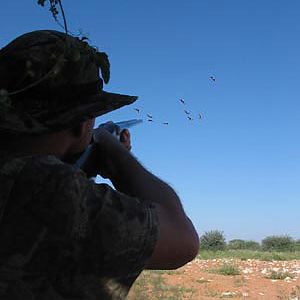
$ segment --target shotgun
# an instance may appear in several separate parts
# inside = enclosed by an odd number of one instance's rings
[[[119,132],[125,129],[126,129],[137,125],[142,123],[144,121],[141,119],[132,119],[130,120],[124,121],[113,123],[115,122],[109,122],[101,124],[96,128],[92,130],[95,135],[99,129],[105,129],[117,137]],[[93,140],[92,139],[91,143],[76,162],[75,163],[75,167],[80,168],[84,163],[88,157],[91,153],[91,146],[93,142]]]

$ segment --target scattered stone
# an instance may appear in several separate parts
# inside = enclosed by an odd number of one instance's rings
[[[265,275],[269,272],[268,271],[266,268],[262,270],[261,273]]]
[[[290,283],[291,282],[291,278],[290,277],[286,277],[284,280],[285,282]]]
[[[242,272],[245,274],[253,273],[253,269],[249,268],[245,268]]]
[[[224,292],[220,295],[223,297],[229,297],[234,296],[237,294],[234,292]]]

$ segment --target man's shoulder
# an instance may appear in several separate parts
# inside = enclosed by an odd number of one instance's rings
[[[8,175],[9,173],[13,173],[21,168],[25,167],[42,167],[63,166],[68,166],[65,164],[60,160],[54,156],[52,155],[41,155],[19,156],[15,156],[11,155],[13,156],[4,157],[1,159],[0,166],[0,172]]]
[[[59,184],[67,181],[72,182],[75,177],[85,177],[84,173],[80,170],[71,165],[63,163],[60,159],[52,155],[35,155],[31,156],[14,157],[4,160],[0,163],[0,176],[3,180],[2,183],[8,182],[23,186],[27,185],[27,189],[33,190],[46,184],[49,186],[51,182],[52,187],[61,185]]]
[[[29,157],[19,158],[21,159],[25,161],[26,161],[26,167],[30,168],[42,168],[46,170],[58,169],[67,171],[71,172],[70,171],[74,170],[73,166],[65,163],[54,155],[35,155]]]
[[[41,172],[40,175],[47,174],[51,174],[58,177],[62,176],[71,175],[79,171],[77,167],[76,169],[73,165],[67,164],[62,161],[56,157],[52,155],[36,155],[38,156],[33,156],[29,159],[28,159],[26,164],[26,168],[30,169],[34,172],[35,169],[37,172]]]

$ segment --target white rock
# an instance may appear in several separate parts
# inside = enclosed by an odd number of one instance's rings
[[[229,296],[233,296],[237,294],[234,292],[224,292],[223,291],[222,296],[226,296],[224,297]]]
[[[242,272],[245,274],[253,273],[253,270],[249,268],[245,268]]]
[[[282,272],[285,273],[289,272],[289,269],[285,268],[283,268]]]
[[[291,278],[289,277],[287,277],[283,280],[288,283],[291,282]]]

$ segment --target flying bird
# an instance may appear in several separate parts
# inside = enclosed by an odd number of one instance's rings
[[[136,108],[134,108],[135,112],[136,110],[138,114],[140,111],[140,109]]]
[[[150,122],[153,122],[153,119],[149,119],[146,121]]]
[[[199,115],[199,119],[203,119],[203,117],[199,112],[198,117]]]
[[[181,99],[180,97],[179,101],[183,104],[185,104],[185,103],[184,99]]]
[[[170,123],[166,122],[163,122],[164,125],[168,125]]]
[[[183,111],[188,115],[190,114],[190,112],[186,110]]]
[[[188,116],[188,118],[191,122],[192,121],[192,117]]]
[[[147,117],[151,119],[153,118],[153,116],[149,114],[147,114]]]
[[[208,77],[213,81],[215,82],[216,80],[217,79],[213,76]]]

